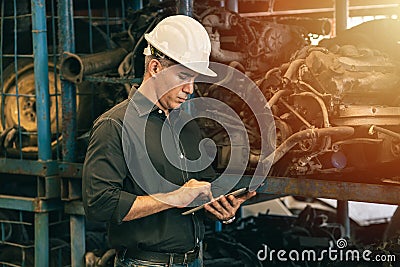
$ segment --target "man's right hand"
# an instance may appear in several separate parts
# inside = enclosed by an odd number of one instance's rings
[[[180,188],[170,193],[170,197],[169,200],[171,205],[182,208],[187,206],[197,198],[201,198],[209,201],[213,199],[211,188],[211,184],[208,182],[200,181],[192,179],[187,182]]]
[[[211,191],[211,184],[207,182],[198,181],[194,179],[191,179],[178,189],[174,191],[167,193],[163,193],[145,196],[137,196],[137,197],[128,213],[124,218],[123,221],[128,221],[148,216],[170,208],[177,207],[182,208],[187,206],[197,198],[203,198],[208,201],[213,199]]]

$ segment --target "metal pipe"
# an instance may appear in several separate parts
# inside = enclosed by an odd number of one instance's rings
[[[298,70],[303,63],[304,65],[305,60],[303,59],[297,59],[293,61],[292,61],[289,66],[283,77],[285,79],[291,81],[296,81],[298,80],[297,73],[298,75]]]
[[[264,164],[268,162],[273,161],[272,165],[277,162],[292,148],[301,141],[305,139],[315,138],[319,138],[327,136],[334,136],[344,138],[353,134],[354,132],[354,128],[347,126],[339,126],[335,127],[316,129],[307,129],[296,133],[292,135],[287,139],[271,154],[261,161]]]
[[[290,91],[288,90],[280,90],[278,91],[272,96],[268,102],[268,104],[269,108],[270,108],[278,102],[281,98],[283,96],[290,94]]]
[[[64,52],[64,56],[61,65],[61,74],[62,78],[73,83],[80,84],[83,80],[83,76],[101,72],[103,72],[112,69],[116,69],[128,53],[124,48],[117,48],[110,51],[106,51],[94,54],[91,54],[81,57],[75,54],[67,52]]]
[[[240,16],[243,17],[265,17],[282,16],[303,15],[307,15],[318,14],[318,17],[332,17],[335,10],[334,7],[325,7],[327,8],[322,8],[300,9],[271,11],[259,12],[255,12],[241,13]],[[355,15],[368,11],[372,14],[380,13],[384,13],[385,11],[390,10],[390,14],[392,14],[393,9],[398,9],[400,4],[383,4],[360,6],[350,6],[349,9]],[[325,13],[327,14],[320,14]]]
[[[76,137],[77,133],[76,120],[76,89],[75,85],[67,81],[61,80],[62,96],[62,148],[63,160],[67,162],[74,162],[76,159]],[[59,0],[58,3],[59,27],[58,28],[59,42],[61,45],[61,55],[65,52],[74,53],[75,51],[75,41],[73,15],[73,0]],[[71,248],[71,266],[76,267],[82,267],[86,244],[85,243],[85,223],[84,216],[72,214],[70,216]]]
[[[35,241],[34,239],[35,247],[35,254],[34,258],[35,266],[49,267],[49,212],[36,212],[34,216],[34,222],[35,226],[34,233]]]
[[[51,139],[50,114],[49,84],[48,69],[48,60],[47,37],[45,0],[33,0],[31,5],[32,13],[32,33],[33,43],[34,65],[35,88],[36,98],[37,127],[38,133],[38,159],[43,161],[50,160],[52,155],[51,150]]]
[[[310,92],[302,92],[304,93],[297,94],[295,95],[304,96],[308,96],[314,98],[318,103],[320,105],[323,117],[323,121],[324,127],[330,127],[330,125],[328,113],[326,106],[324,102],[321,98]]]
[[[380,132],[390,136],[398,140],[400,140],[400,134],[395,132],[378,126],[373,125],[369,128],[368,133],[373,136],[374,132]]]
[[[193,17],[193,0],[178,0],[177,3],[177,10],[178,14],[182,14],[191,17]]]
[[[228,0],[228,2],[227,6],[226,6],[228,10],[238,13],[239,11],[238,4],[238,0]]]
[[[76,157],[75,153],[76,149],[76,88],[74,84],[61,80],[62,104],[62,137],[63,135],[62,144],[62,148],[63,160],[67,162],[74,162]],[[73,53],[75,52],[75,40],[73,18],[73,0],[60,0],[58,4],[59,23],[58,28],[59,42],[61,45],[62,54],[66,52]]]
[[[348,4],[348,0],[335,0],[335,15],[336,35],[340,34],[347,29],[347,20],[349,16]],[[350,223],[349,214],[348,201],[346,200],[342,201],[338,200],[337,203],[337,212],[338,222],[342,224],[345,230],[345,237],[350,237]]]
[[[211,59],[217,61],[217,62],[228,63],[234,61],[241,62],[239,63],[244,63],[245,59],[245,54],[243,53],[226,50],[221,49],[220,38],[218,31],[214,33],[209,35],[211,43]]]
[[[290,111],[304,124],[309,128],[310,128],[313,126],[302,116],[292,107],[284,100],[280,98],[279,101],[282,102],[283,105]]]
[[[223,15],[225,15],[225,20],[221,21],[220,17],[214,14],[211,14],[206,16],[202,19],[202,23],[209,33],[213,33],[213,27],[214,29],[225,30],[230,30],[232,26],[233,26],[237,25],[238,21],[238,17],[236,15],[229,13],[227,13]]]
[[[116,254],[116,249],[110,249],[104,253],[102,257],[98,260],[97,265],[99,267],[105,267],[109,265],[107,264]]]
[[[327,35],[331,32],[332,26],[331,28],[331,23],[329,19],[321,19],[305,18],[299,17],[301,18],[293,17],[283,17],[278,20],[279,23],[292,25],[301,26],[305,28],[311,33],[322,35]]]
[[[138,10],[143,8],[143,1],[141,0],[134,0],[136,1],[131,1],[131,5],[133,10]]]
[[[335,0],[335,21],[336,29],[335,27],[336,33],[336,35],[340,34],[342,32],[347,29],[347,20],[349,16],[349,5],[348,0]]]
[[[317,90],[307,83],[306,83],[303,81],[299,80],[298,83],[299,85],[303,85],[304,86],[309,90],[316,95],[320,97],[323,97],[324,95],[317,91]]]
[[[350,225],[349,210],[348,201],[346,200],[337,200],[337,221],[344,227],[345,233],[344,231],[344,235],[346,238],[350,238]]]

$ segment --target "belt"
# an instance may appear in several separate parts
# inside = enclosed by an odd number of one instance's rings
[[[185,264],[190,263],[197,259],[199,255],[199,247],[195,247],[194,249],[185,253],[170,253],[154,252],[135,249],[128,249],[122,254],[125,259],[131,258],[129,259],[134,259],[164,264]]]

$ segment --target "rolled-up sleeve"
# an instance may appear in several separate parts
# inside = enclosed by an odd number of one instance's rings
[[[123,190],[124,180],[129,172],[124,159],[121,136],[121,125],[116,121],[110,118],[106,118],[96,122],[92,130],[88,148],[84,164],[82,180],[83,196],[83,204],[87,218],[90,220],[105,222],[112,222],[121,223],[123,219],[129,211],[137,196]]]

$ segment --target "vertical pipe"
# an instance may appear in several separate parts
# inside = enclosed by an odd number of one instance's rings
[[[347,29],[347,22],[349,14],[348,7],[348,0],[335,0],[335,24],[336,36],[342,32]],[[345,237],[350,237],[350,223],[349,214],[348,201],[341,201],[337,200],[337,206],[338,222],[344,226],[345,232]]]
[[[38,159],[46,161],[51,159],[51,141],[49,97],[48,59],[47,42],[46,15],[45,2],[44,0],[31,0],[32,18],[32,31],[33,43],[34,65],[35,88],[36,96],[37,127],[38,131]]]
[[[239,11],[238,4],[238,0],[228,0],[227,9],[234,12],[238,13]]]
[[[89,25],[88,24],[89,30],[89,43],[90,53],[92,53],[94,52],[93,43],[93,30],[92,26],[93,24],[92,15],[91,4],[91,0],[88,0],[88,9]]]
[[[177,13],[191,17],[193,16],[193,0],[178,0],[176,5],[177,11]],[[193,98],[193,94],[192,94],[188,96],[188,101],[181,108],[189,114],[192,114],[193,106],[191,102],[189,100]]]
[[[16,106],[17,112],[17,122],[18,120],[17,126],[19,127],[21,124],[20,103],[19,101],[18,72],[18,22],[17,15],[18,17],[17,8],[17,1],[15,0],[13,2],[13,10],[14,32],[14,52],[13,56],[14,60],[15,85]],[[22,147],[22,131],[18,131],[19,147],[23,148]],[[20,159],[22,159],[22,149],[19,150]],[[4,104],[3,107],[4,109]]]
[[[337,204],[337,215],[338,223],[342,224],[344,228],[345,232],[345,234],[344,232],[345,237],[350,238],[350,225],[349,210],[348,201],[339,201],[338,199]]]
[[[34,259],[35,265],[33,266],[39,267],[37,266],[44,267],[49,267],[49,242],[48,213],[47,212],[43,213],[35,213],[34,218],[35,224],[34,222],[35,246],[35,255]]]
[[[180,14],[192,17],[193,15],[193,0],[178,0],[177,3],[177,13]]]
[[[5,98],[3,93],[4,88],[3,87],[4,82],[3,79],[3,45],[4,35],[3,37],[4,29],[4,6],[5,8],[4,2],[6,1],[1,1],[0,14],[0,86],[1,90],[0,88],[1,103],[4,103],[4,98]],[[1,122],[0,129],[4,129],[5,125],[4,109],[4,105],[1,105],[0,110],[1,108]]]
[[[74,162],[75,158],[76,144],[76,88],[72,83],[65,81],[61,81],[62,93],[62,128],[63,144],[62,149],[64,162]],[[73,5],[72,0],[60,0],[58,4],[59,24],[59,42],[62,47],[61,55],[65,52],[75,53],[75,44],[73,20]]]
[[[70,221],[71,243],[71,266],[74,267],[83,267],[84,265],[85,243],[85,223],[84,216],[78,215],[70,215]]]
[[[121,0],[121,10],[122,26],[122,30],[125,31],[126,29],[126,15],[125,17],[126,13],[125,2],[124,0]]]
[[[110,24],[109,15],[108,0],[105,0],[105,11],[106,27],[107,43],[107,48],[111,48],[112,46],[111,47],[110,37],[111,39],[110,30]]]
[[[76,88],[72,83],[65,81],[61,81],[62,91],[62,114],[63,120],[62,124],[63,146],[63,160],[67,162],[74,162],[76,159],[75,150],[76,152]],[[61,54],[65,52],[75,53],[75,43],[73,17],[73,0],[59,0],[58,6],[59,24],[59,41],[62,46]],[[72,267],[82,267],[85,250],[85,228],[84,217],[81,215],[70,215],[71,248],[71,263]]]
[[[347,22],[349,15],[348,0],[335,0],[335,22],[336,28],[335,26],[336,34],[336,35],[340,34],[342,32],[347,29]]]
[[[141,0],[135,0],[137,1],[132,1],[131,6],[133,10],[138,10],[143,8],[143,1]]]

